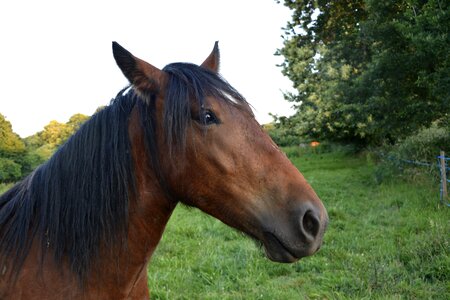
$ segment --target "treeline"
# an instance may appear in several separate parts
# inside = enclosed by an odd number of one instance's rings
[[[57,148],[67,140],[89,117],[82,114],[76,114],[71,117],[67,123],[61,123],[56,121],[52,121],[41,131],[33,135],[23,139],[12,130],[11,124],[0,112],[0,183],[14,182],[22,178],[28,174],[39,165],[44,162],[55,152]]]
[[[286,0],[283,4],[292,10],[292,18],[284,30],[284,46],[277,51],[277,55],[283,56],[282,71],[292,82],[298,93],[288,94],[284,97],[293,104],[298,112],[290,118],[276,118],[269,132],[276,141],[282,144],[297,143],[303,139],[314,139],[356,144],[362,148],[369,147],[391,146],[426,137],[429,142],[449,147],[450,139],[450,2],[439,0],[422,1],[418,0],[366,0],[320,1],[312,0],[294,1]],[[437,140],[429,141],[435,135]]]

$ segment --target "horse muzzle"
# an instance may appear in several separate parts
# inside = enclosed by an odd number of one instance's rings
[[[263,233],[262,242],[264,246],[267,257],[272,261],[286,263],[291,263],[296,261],[303,257],[310,256],[320,249],[325,231],[328,223],[328,215],[323,205],[315,205],[311,203],[302,204],[292,211],[289,217],[273,219],[265,223],[270,225],[266,227]]]

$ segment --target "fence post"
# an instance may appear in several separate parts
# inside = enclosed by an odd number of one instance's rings
[[[446,168],[445,152],[444,151],[440,151],[440,168],[441,178],[442,194],[442,198],[443,200],[447,199],[448,195],[447,187]]]

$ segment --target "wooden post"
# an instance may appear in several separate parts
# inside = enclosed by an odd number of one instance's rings
[[[442,185],[442,190],[443,200],[447,199],[448,195],[447,187],[446,168],[445,153],[444,151],[440,151],[440,166]]]

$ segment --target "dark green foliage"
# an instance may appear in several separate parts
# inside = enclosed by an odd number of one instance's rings
[[[12,187],[13,187],[14,183],[0,183],[0,195],[2,194]]]
[[[12,182],[17,180],[20,179],[22,173],[21,172],[21,165],[20,165],[13,160],[8,158],[0,157],[0,182]]]
[[[284,57],[283,73],[291,79],[298,90],[298,95],[290,94],[286,95],[287,100],[297,103],[298,113],[290,119],[295,123],[299,135],[306,135],[314,138],[336,140],[364,145],[380,145],[387,142],[392,143],[412,134],[424,126],[428,126],[435,120],[449,118],[450,106],[450,31],[450,6],[448,1],[433,0],[429,1],[388,1],[364,0],[324,1],[305,0],[301,1],[285,1],[284,4],[293,10],[293,20],[286,26],[284,47],[277,52]],[[312,17],[314,13],[318,14],[317,18]]]
[[[413,160],[429,162],[436,162],[436,157],[440,151],[444,151],[450,155],[450,126],[440,126],[437,124],[432,124],[432,126],[422,129],[416,134],[409,136],[400,142],[395,146],[394,150],[398,155],[400,157]]]
[[[439,122],[435,122],[429,127],[423,128],[416,133],[401,140],[393,146],[389,145],[384,147],[382,151],[379,163],[375,171],[376,177],[379,182],[396,177],[401,176],[414,180],[426,176],[433,176],[437,182],[439,178],[439,169],[436,167],[437,163],[437,157],[443,150],[448,157],[450,154],[450,127],[448,123]],[[417,165],[408,161],[432,164],[432,166]]]
[[[272,116],[274,118],[274,122],[264,125],[263,127],[276,144],[280,146],[286,146],[299,145],[308,141],[308,140],[298,134],[297,124],[291,119],[286,117],[282,117]]]

